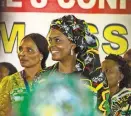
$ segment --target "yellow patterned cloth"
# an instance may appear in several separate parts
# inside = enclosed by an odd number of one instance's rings
[[[15,113],[17,112],[14,113],[17,114],[20,112],[15,108],[18,108],[19,110],[19,106],[22,101],[23,101],[24,97],[24,96],[28,95],[28,91],[27,93],[23,78],[22,77],[20,72],[18,72],[10,76],[5,77],[0,84],[0,116],[10,116],[10,114],[13,108],[14,110],[19,112]],[[109,93],[108,89],[106,90],[102,93],[102,99],[103,101],[99,107],[99,111],[100,110],[104,112],[102,116],[109,116],[105,114],[110,111],[104,110],[109,108],[106,98],[107,97],[108,99]],[[101,84],[95,88],[92,86],[92,82],[88,79],[81,79],[81,81],[83,81],[85,86],[89,88],[95,92],[95,93],[103,87],[103,84]],[[34,80],[38,83],[40,83],[46,80],[45,77],[47,78],[47,75],[45,71],[42,72],[38,74],[40,74],[37,78],[37,80]],[[34,81],[30,82],[28,82],[29,84],[30,90],[32,91],[33,89]],[[50,74],[50,69],[49,72]]]
[[[23,78],[21,77],[21,73],[19,72],[16,73],[10,76],[5,77],[0,84],[0,116],[6,116],[11,115],[9,114],[13,111],[11,110],[15,107],[16,109],[19,104],[23,99],[25,94],[28,94],[26,90],[26,89]],[[32,90],[32,82],[28,82],[31,90]]]

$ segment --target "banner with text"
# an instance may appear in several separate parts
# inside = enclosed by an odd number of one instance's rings
[[[111,53],[115,53],[116,54],[123,55],[131,46],[131,7],[130,9],[131,4],[131,0],[1,0],[1,11],[2,11],[0,23],[0,62],[4,61],[13,63],[20,71],[22,67],[20,65],[17,54],[17,50],[21,40],[24,36],[30,33],[39,33],[45,36],[47,35],[51,21],[54,19],[61,17],[64,15],[72,14],[76,16],[78,18],[86,20],[89,24],[89,26],[90,32],[96,35],[99,41],[99,51],[101,59],[102,62],[107,54]],[[54,62],[51,60],[51,56],[50,55],[47,62],[47,66],[51,66]]]

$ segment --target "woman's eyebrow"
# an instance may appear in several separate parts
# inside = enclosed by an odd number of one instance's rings
[[[49,37],[49,39],[53,39],[61,37],[59,36],[55,36],[53,37]]]
[[[22,48],[22,46],[19,46],[19,48]]]

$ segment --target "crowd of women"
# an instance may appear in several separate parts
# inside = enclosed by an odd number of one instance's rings
[[[46,116],[97,116],[131,116],[131,107],[130,109],[131,100],[131,49],[126,52],[123,57],[113,54],[109,54],[101,64],[100,61],[97,42],[98,38],[89,32],[88,25],[84,20],[79,19],[72,15],[69,15],[56,19],[51,22],[49,31],[46,38],[38,33],[32,33],[25,36],[22,40],[19,47],[18,53],[18,57],[21,65],[24,69],[22,71],[18,72],[14,66],[9,63],[2,62],[0,65],[0,116],[30,116],[27,113],[30,105],[25,104],[23,112],[27,112],[21,115],[22,110],[22,106],[26,97],[33,94],[34,90],[40,90],[35,88],[40,85],[49,85],[42,88],[48,88],[47,92],[46,89],[42,89],[40,93],[36,93],[42,96],[46,95],[41,92],[45,92],[51,96],[55,92],[48,92],[51,88],[55,88],[55,87],[59,90],[57,86],[50,87],[54,83],[47,84],[50,80],[50,78],[57,78],[56,81],[62,80],[61,83],[67,82],[66,87],[70,85],[79,89],[79,84],[75,85],[70,78],[76,77],[83,85],[82,87],[88,90],[87,95],[80,93],[85,97],[82,97],[78,100],[73,100],[77,97],[72,97],[72,101],[78,102],[83,98],[86,104],[88,100],[88,109],[84,110],[84,105],[75,105],[64,103],[64,107],[58,104],[57,110],[62,107],[63,114],[58,115],[54,115],[56,111],[51,106],[47,108],[41,104],[42,110],[37,110],[38,104],[40,104],[42,101],[37,103],[35,107],[31,116],[44,116],[41,114],[36,114],[36,112],[46,112],[45,108],[49,112],[45,114]],[[50,52],[53,60],[58,62],[49,67],[46,67],[46,61]],[[59,91],[56,99],[52,97],[49,101],[61,99],[67,95],[67,94],[63,88],[63,92]],[[47,97],[41,100],[47,101]],[[37,96],[37,100],[42,99]],[[75,90],[77,89],[73,89],[74,92],[79,92]],[[76,113],[69,113],[71,111]],[[50,111],[54,113],[51,115]],[[83,114],[82,112],[88,112]],[[35,101],[30,101],[33,103]],[[68,81],[65,79],[69,79]],[[77,106],[77,108],[73,107]]]

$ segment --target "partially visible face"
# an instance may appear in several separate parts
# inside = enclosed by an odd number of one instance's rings
[[[131,69],[131,60],[130,60],[126,62],[128,63],[128,64]]]
[[[55,29],[51,29],[48,35],[49,45],[49,51],[51,52],[52,56],[52,60],[57,61],[61,61],[67,59],[67,57],[71,56],[71,49],[73,49],[74,51],[75,45],[76,44],[74,44],[70,41],[68,39],[64,34],[59,31]]]
[[[131,69],[131,55],[126,53],[124,56],[124,58],[127,62]]]
[[[105,74],[107,78],[109,86],[110,87],[118,86],[118,82],[122,81],[121,80],[121,72],[119,70],[119,66],[115,61],[111,60],[104,60],[106,61],[102,62],[102,70]]]
[[[22,40],[20,45],[19,48],[18,56],[22,67],[28,68],[33,67],[39,64],[40,64],[41,61],[40,60],[41,55],[36,45],[32,39],[28,37],[29,38],[24,38],[26,39]]]
[[[3,77],[8,76],[9,72],[9,71],[5,66],[1,66],[0,69],[0,81],[1,81]]]

